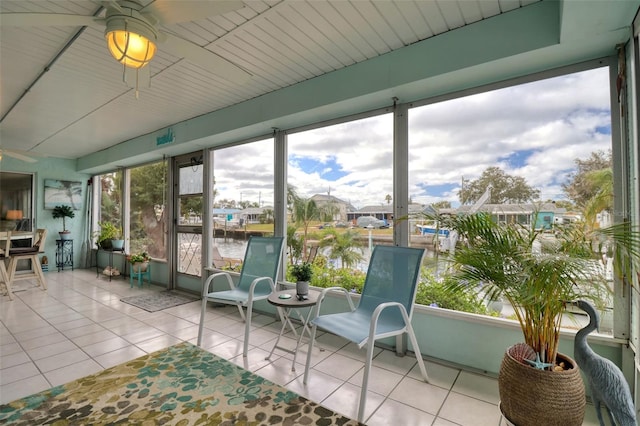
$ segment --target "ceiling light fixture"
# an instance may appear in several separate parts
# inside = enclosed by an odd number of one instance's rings
[[[105,35],[110,53],[117,61],[130,68],[138,69],[147,65],[155,55],[156,48],[156,44],[158,36],[157,31],[143,19],[136,17],[137,11],[129,9],[132,16],[112,15],[107,17]]]

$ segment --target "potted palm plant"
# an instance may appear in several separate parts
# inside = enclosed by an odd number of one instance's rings
[[[584,387],[577,364],[569,357],[558,352],[561,321],[567,302],[580,299],[592,301],[599,306],[608,289],[604,269],[599,266],[602,244],[612,246],[620,258],[637,259],[639,243],[638,233],[620,227],[592,232],[580,226],[566,226],[550,234],[517,223],[497,224],[486,212],[447,218],[438,217],[445,226],[458,232],[461,242],[451,256],[454,274],[458,279],[450,281],[449,290],[479,292],[491,300],[501,299],[510,304],[522,331],[525,343],[510,347],[504,355],[499,376],[499,386],[501,409],[508,420],[519,425],[582,425],[585,405]]]
[[[66,240],[70,238],[70,231],[66,227],[66,218],[70,218],[70,219],[75,217],[75,213],[71,207],[67,205],[58,205],[53,208],[52,215],[54,219],[62,219],[63,225],[63,230],[58,232],[61,240]]]

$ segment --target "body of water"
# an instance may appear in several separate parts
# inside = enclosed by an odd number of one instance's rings
[[[238,258],[243,259],[246,251],[248,240],[239,240],[231,238],[214,238],[213,244],[218,247],[219,251],[223,257]],[[356,268],[363,271],[367,270],[371,253],[370,252],[368,246],[367,246],[360,249],[364,261],[359,262],[356,266]],[[341,263],[339,259],[329,259],[329,262],[335,267],[341,267]],[[327,248],[318,250],[320,254],[327,256],[329,249]],[[427,249],[426,257],[430,258],[434,258],[434,252]]]

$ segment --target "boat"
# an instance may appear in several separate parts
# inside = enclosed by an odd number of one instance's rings
[[[439,237],[443,237],[445,238],[449,236],[450,231],[449,229],[440,227],[437,223],[433,222],[427,222],[429,223],[417,224],[415,225],[419,231],[420,235],[425,236],[435,236],[437,233]]]

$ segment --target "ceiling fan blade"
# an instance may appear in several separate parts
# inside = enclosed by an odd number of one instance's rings
[[[15,158],[16,159],[23,161],[32,163],[37,162],[37,160],[17,152],[8,150],[0,150],[0,156],[6,155],[6,156]]]
[[[189,41],[165,32],[160,32],[159,37],[159,42],[162,43],[162,48],[177,56],[184,58],[193,63],[225,79],[235,83],[245,83],[252,75],[242,68],[214,53],[196,44]]]
[[[104,25],[102,23],[103,19],[97,18],[90,16],[67,14],[28,13],[2,13],[0,16],[0,22],[2,26],[18,26],[22,27],[31,26],[95,26],[99,27]]]
[[[185,0],[156,0],[145,7],[140,11],[143,13],[149,13],[154,15],[163,23],[167,24],[191,21],[218,15],[237,10],[245,6],[242,1],[231,1],[223,0],[219,1]]]

